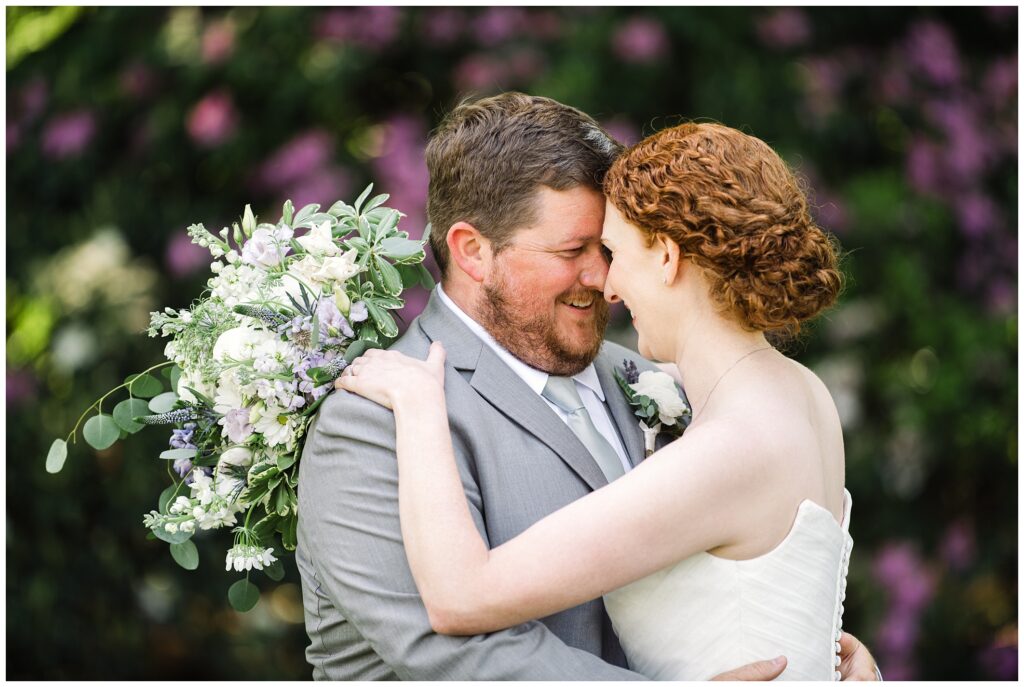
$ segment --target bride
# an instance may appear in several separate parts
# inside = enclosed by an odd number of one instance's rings
[[[435,341],[425,362],[395,352],[369,351],[346,370],[337,385],[395,410],[401,526],[409,563],[435,631],[468,636],[506,628],[602,597],[632,669],[655,679],[707,679],[734,666],[781,653],[789,660],[783,679],[836,679],[846,574],[852,541],[848,533],[852,497],[844,488],[844,443],[836,408],[825,386],[811,371],[773,349],[765,333],[793,330],[832,304],[842,285],[834,246],[809,217],[806,198],[785,163],[763,141],[718,124],[685,124],[658,132],[624,152],[604,180],[607,199],[602,239],[610,265],[603,296],[626,305],[639,335],[639,352],[647,358],[673,362],[664,366],[684,386],[694,414],[685,433],[620,478],[544,518],[513,539],[489,551],[470,517],[452,451],[443,390],[444,349]]]

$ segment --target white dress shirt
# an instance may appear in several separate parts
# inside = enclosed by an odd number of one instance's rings
[[[512,370],[531,389],[568,425],[568,414],[542,396],[549,377],[548,373],[529,366],[517,358],[495,340],[486,329],[467,314],[446,295],[439,283],[436,288],[438,298],[475,334],[495,352]],[[623,445],[605,404],[605,397],[594,365],[590,363],[584,370],[573,376],[576,388],[596,428],[614,449],[626,472],[632,467],[628,459]]]

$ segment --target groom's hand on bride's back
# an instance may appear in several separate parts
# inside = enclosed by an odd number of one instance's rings
[[[772,681],[781,674],[787,665],[786,657],[781,656],[774,659],[751,663],[719,675],[713,678],[712,681]]]
[[[843,681],[877,681],[880,677],[874,660],[867,648],[851,634],[843,632],[840,641],[840,655],[841,663],[839,668]],[[781,656],[775,659],[752,663],[716,676],[713,681],[770,681],[778,677],[786,667],[786,658]]]

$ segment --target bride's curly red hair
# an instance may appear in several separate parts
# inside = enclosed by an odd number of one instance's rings
[[[660,234],[668,236],[680,246],[681,252],[705,270],[713,298],[747,329],[795,334],[803,321],[809,320],[834,303],[843,285],[835,239],[821,230],[811,218],[806,197],[792,172],[776,152],[760,139],[715,123],[686,123],[655,133],[625,151],[607,173],[604,184],[605,195],[626,219],[646,234],[650,243]]]

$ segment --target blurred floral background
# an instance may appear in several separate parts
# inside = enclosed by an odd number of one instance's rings
[[[275,221],[282,203],[351,201],[369,180],[407,215],[401,227],[420,237],[427,179],[421,151],[430,130],[462,94],[516,89],[549,96],[587,111],[626,144],[685,118],[710,118],[764,138],[809,180],[818,219],[843,243],[849,285],[840,305],[790,349],[828,382],[846,429],[848,485],[855,497],[854,547],[844,625],[873,649],[887,679],[1015,679],[1017,675],[1017,362],[1018,8],[505,8],[72,8],[7,8],[7,203],[6,350],[7,466],[7,677],[14,679],[307,679],[300,591],[293,562],[279,584],[260,577],[263,601],[247,615],[231,611],[224,594],[237,576],[223,571],[223,536],[197,537],[202,563],[194,573],[178,568],[162,542],[147,541],[141,520],[168,481],[156,454],[167,447],[160,431],[144,432],[99,453],[79,441],[60,475],[44,472],[46,449],[98,395],[160,359],[164,344],[143,334],[151,309],[186,306],[204,287],[210,256],[190,243],[183,228],[195,221],[215,230],[236,220],[245,203]],[[618,318],[609,336],[630,343],[627,320]],[[426,300],[413,294],[403,316],[408,322]]]

